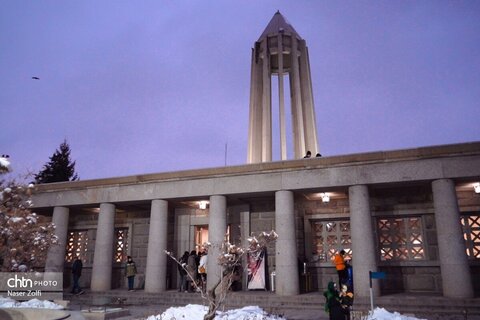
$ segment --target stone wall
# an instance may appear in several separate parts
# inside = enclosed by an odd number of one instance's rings
[[[132,256],[133,260],[136,262],[138,274],[135,286],[139,288],[143,286],[145,272],[147,252],[149,227],[149,219],[150,213],[146,211],[138,212],[116,212],[115,227],[129,227],[129,241],[128,255]],[[88,234],[88,241],[86,257],[83,262],[83,268],[82,275],[80,279],[80,286],[84,288],[90,287],[92,267],[93,263],[96,234],[96,227],[98,214],[94,213],[81,212],[79,213],[72,211],[70,215],[69,224],[69,231],[82,230],[87,230]],[[112,288],[126,288],[126,283],[124,272],[124,262],[114,262],[112,270]],[[67,287],[71,286],[71,263],[66,263],[65,268],[64,286]]]
[[[335,192],[330,198],[330,202],[326,203],[322,202],[318,196],[312,195],[312,199],[299,199],[295,202],[299,212],[302,217],[302,226],[304,231],[303,246],[304,258],[308,266],[307,270],[310,278],[309,280],[310,291],[318,291],[323,292],[326,288],[330,281],[338,282],[338,276],[336,270],[330,261],[324,262],[318,261],[316,256],[313,255],[313,239],[310,230],[310,225],[312,220],[335,219],[348,219],[349,209],[349,204],[347,196],[344,192]]]
[[[377,218],[390,218],[421,217],[422,227],[422,236],[424,248],[424,259],[417,260],[385,261],[381,261],[378,255],[378,270],[386,272],[386,279],[376,280],[380,282],[380,287],[383,294],[404,292],[409,293],[422,292],[442,294],[441,276],[438,259],[438,248],[433,205],[433,198],[431,188],[429,184],[404,187],[388,188],[380,188],[376,189],[371,192],[371,202],[372,214]]]
[[[403,217],[411,215],[422,217],[423,232],[426,256],[426,260],[418,261],[378,261],[379,270],[387,273],[387,279],[379,280],[382,292],[386,294],[404,292],[408,293],[423,292],[442,294],[442,286],[438,254],[438,246],[432,195],[430,185],[426,186],[415,186],[399,188],[388,188],[370,190],[372,216],[377,217]],[[319,201],[297,201],[298,210],[304,212],[305,216],[304,222],[308,224],[309,218],[322,219],[329,219],[337,217],[343,217],[349,213],[348,197],[340,195],[339,199],[331,198],[330,204]],[[309,270],[312,274],[313,290],[325,290],[329,281],[338,279],[334,267],[328,263],[321,263],[309,262]],[[470,188],[457,190],[460,213],[475,213],[480,214],[480,195],[476,194]],[[470,261],[475,293],[480,292],[480,262],[477,258]],[[305,247],[308,249],[305,255],[309,256],[308,248],[311,238],[306,231]]]
[[[472,265],[470,269],[471,271],[473,287],[476,296],[478,296],[480,292],[480,262],[479,264],[478,262],[473,265]]]
[[[415,293],[431,293],[442,294],[442,285],[440,271],[440,267],[438,266],[412,267],[390,266],[388,267],[380,267],[379,270],[386,273],[386,279],[374,280],[375,281],[380,281],[380,285],[382,294],[402,293],[406,292]]]
[[[461,188],[459,191],[457,188],[457,195],[459,204],[460,212],[463,214],[469,214],[480,215],[480,194],[475,194],[470,186],[466,188]],[[473,286],[474,291],[476,296],[480,295],[480,259],[470,259],[470,267]]]
[[[408,266],[404,266],[404,262],[396,261],[383,262],[378,257],[379,270],[387,272],[387,280],[382,280],[381,287],[384,292],[441,292],[440,276],[437,259],[438,253],[435,225],[431,192],[428,187],[416,187],[370,189],[370,203],[374,225],[377,217],[403,217],[411,215],[422,216],[422,220],[427,266],[424,261],[418,263],[415,261],[407,263]],[[307,200],[298,203],[299,210],[305,212],[305,223],[309,223],[310,219],[320,220],[325,219],[349,219],[349,203],[346,189],[342,192],[334,192],[328,204],[318,200]],[[337,281],[338,277],[336,271],[331,262],[321,262],[309,261],[309,270],[312,274],[313,290],[325,291],[329,281]],[[308,227],[305,242],[307,249],[306,254],[311,260],[315,260],[307,250],[311,248],[309,242],[313,241],[312,236],[308,234]],[[374,237],[378,241],[378,234]],[[355,259],[355,252],[352,257]]]

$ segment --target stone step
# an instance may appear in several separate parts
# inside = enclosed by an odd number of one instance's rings
[[[382,307],[390,311],[395,311],[405,314],[412,314],[430,319],[448,319],[465,319],[465,314],[470,319],[480,319],[480,298],[472,299],[451,299],[442,297],[422,295],[403,295],[375,297],[375,306]],[[168,307],[173,306],[181,306],[189,304],[208,304],[198,293],[187,293],[172,291],[156,294],[140,291],[130,292],[122,290],[113,290],[105,292],[88,293],[78,296],[65,294],[65,299],[71,300],[71,304],[82,305],[99,306],[103,305],[114,306],[145,305],[152,305]],[[268,312],[280,314],[286,310],[314,310],[323,311],[325,299],[321,293],[317,292],[288,297],[278,296],[271,292],[230,292],[227,297],[225,305],[228,308],[236,308],[248,305],[258,305]],[[353,309],[360,312],[367,312],[370,308],[370,300],[366,298],[356,298]]]

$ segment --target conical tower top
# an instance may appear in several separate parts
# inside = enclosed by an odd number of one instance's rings
[[[284,32],[289,33],[296,36],[297,38],[302,39],[300,36],[293,27],[285,18],[280,12],[281,11],[277,11],[274,15],[269,23],[258,40],[259,41],[271,34],[276,34],[280,32]]]

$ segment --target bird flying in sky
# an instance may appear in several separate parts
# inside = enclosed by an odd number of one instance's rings
[[[33,76],[32,79],[36,80],[40,80],[40,78],[38,77]]]

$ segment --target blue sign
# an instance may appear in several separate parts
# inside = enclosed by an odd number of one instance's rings
[[[373,279],[385,279],[386,277],[386,276],[385,272],[370,272],[370,278]]]

